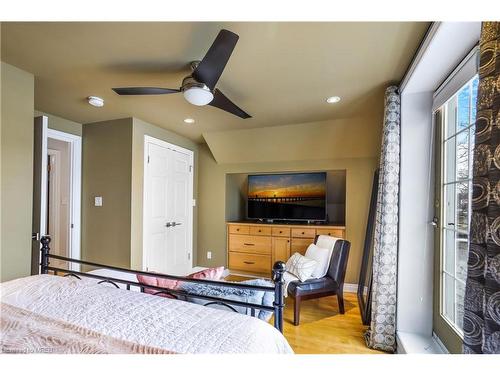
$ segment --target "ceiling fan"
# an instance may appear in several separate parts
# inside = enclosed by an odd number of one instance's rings
[[[239,38],[238,35],[228,30],[222,29],[217,36],[215,40],[203,59],[200,61],[195,61],[191,62],[192,73],[183,79],[181,87],[176,89],[153,87],[134,87],[112,88],[118,95],[155,95],[170,94],[182,92],[185,98],[189,103],[199,106],[209,105],[226,111],[244,119],[252,117],[240,108],[224,95],[220,90],[215,87],[232,53]]]

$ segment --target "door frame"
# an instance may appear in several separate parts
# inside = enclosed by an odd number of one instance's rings
[[[440,87],[435,91],[432,109],[432,124],[434,131],[435,142],[434,147],[435,176],[434,181],[434,216],[433,220],[435,229],[434,245],[433,300],[433,331],[449,352],[454,353],[462,353],[463,335],[443,313],[444,308],[443,301],[444,285],[442,275],[442,271],[444,267],[444,253],[445,239],[443,235],[446,222],[444,213],[445,207],[444,191],[445,161],[443,155],[443,143],[446,138],[445,135],[448,110],[442,107],[478,74],[479,49],[476,45],[461,61],[459,65],[454,69]]]
[[[190,233],[188,236],[188,250],[190,253],[190,261],[189,263],[192,270],[194,261],[193,252],[194,220],[194,151],[153,137],[148,135],[144,135],[143,164],[143,229],[142,242],[143,246],[142,257],[142,269],[146,271],[147,249],[147,239],[146,230],[149,224],[147,213],[147,209],[149,201],[148,193],[149,189],[148,149],[148,145],[152,144],[172,150],[189,156],[189,162],[191,167],[188,191],[188,195],[191,199],[191,204],[189,204],[189,222],[188,229]]]
[[[51,206],[53,203],[52,195],[59,198],[60,190],[60,184],[61,162],[60,158],[61,154],[60,150],[55,150],[48,148],[47,151],[47,164],[50,165],[50,170],[47,170],[48,179],[47,184],[48,188],[47,195],[47,210],[46,214],[49,218],[47,228],[47,232],[50,232],[51,222],[54,226],[53,234],[54,232],[53,238],[51,238],[51,248],[55,249],[59,248],[60,242],[60,210],[54,210],[52,218],[50,215],[51,211]],[[56,156],[54,164],[51,161],[51,156]],[[51,182],[54,182],[55,192],[51,187]],[[54,172],[52,169],[54,166]],[[52,177],[49,175],[52,174]],[[55,181],[52,179],[55,178]],[[64,256],[70,255],[68,254]]]
[[[47,202],[47,146],[48,116],[36,116],[33,121],[34,146],[33,151],[33,187],[32,228],[32,244],[31,267],[31,274],[36,275],[40,273],[40,238],[46,234]]]
[[[49,128],[47,131],[47,138],[51,138],[69,143],[70,165],[70,222],[70,252],[69,257],[75,259],[81,259],[81,196],[82,150],[82,137],[77,135],[72,134]],[[80,265],[73,263],[69,265],[71,270],[80,271]]]

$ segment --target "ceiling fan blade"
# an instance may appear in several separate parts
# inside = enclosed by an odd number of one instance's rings
[[[178,89],[160,88],[154,87],[125,87],[121,88],[113,88],[112,90],[116,92],[117,94],[122,95],[156,95],[177,93],[181,91]]]
[[[216,107],[223,110],[233,114],[239,117],[244,119],[252,117],[236,105],[229,99],[219,90],[215,88],[214,95],[214,99],[208,104],[211,106]]]
[[[238,35],[228,30],[222,29],[219,33],[203,59],[192,73],[193,78],[199,82],[203,83],[213,90],[221,75],[232,53],[239,38]]]

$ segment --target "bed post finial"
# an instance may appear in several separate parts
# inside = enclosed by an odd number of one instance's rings
[[[41,248],[41,260],[40,267],[41,265],[40,273],[42,274],[46,274],[48,273],[49,259],[48,257],[49,253],[49,246],[50,240],[51,242],[50,236],[42,236],[41,240],[40,240],[42,245]]]
[[[273,305],[274,307],[274,326],[281,332],[283,332],[283,320],[284,298],[284,291],[283,287],[284,283],[284,279],[283,277],[285,270],[285,263],[281,261],[277,261],[274,265],[272,274],[275,285],[275,293]]]

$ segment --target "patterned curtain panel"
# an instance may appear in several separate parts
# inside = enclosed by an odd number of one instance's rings
[[[377,203],[375,228],[373,258],[372,314],[371,327],[367,334],[367,343],[369,347],[390,352],[395,352],[396,337],[396,305],[398,218],[399,174],[400,146],[400,98],[397,86],[390,86],[385,93],[385,107],[380,165],[379,185]]]
[[[465,300],[463,353],[500,353],[500,111],[500,22],[485,22],[482,26],[480,45],[480,60],[474,159],[473,172],[472,215],[471,222],[468,267]]]

